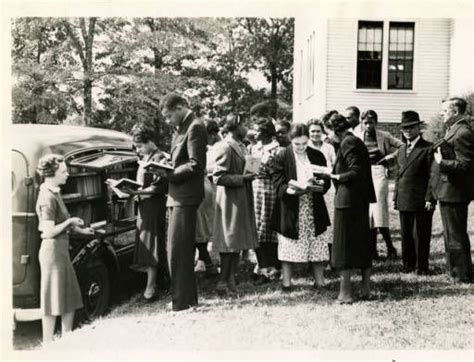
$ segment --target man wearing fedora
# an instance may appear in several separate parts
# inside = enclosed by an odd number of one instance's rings
[[[394,207],[399,211],[401,231],[403,272],[411,272],[416,270],[417,274],[428,274],[428,269],[433,210],[436,202],[433,197],[429,183],[431,166],[433,161],[432,143],[423,139],[420,132],[422,123],[417,112],[409,110],[401,113],[401,130],[406,142],[399,148],[397,156],[398,168],[393,199]]]
[[[450,273],[455,281],[472,283],[472,265],[470,241],[467,231],[469,202],[474,199],[474,131],[466,113],[467,103],[465,99],[454,97],[443,101],[441,114],[447,131],[443,139],[435,144],[434,159],[430,183],[432,187],[434,197],[439,201],[444,233],[447,265]]]

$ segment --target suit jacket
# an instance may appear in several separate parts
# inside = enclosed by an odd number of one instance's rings
[[[451,127],[444,137],[444,139],[453,152],[453,159],[443,159],[440,164],[433,162],[430,182],[435,199],[440,201],[457,203],[468,202],[474,199],[474,131],[466,117],[460,117]]]
[[[280,149],[274,158],[270,169],[270,173],[277,197],[272,216],[272,228],[276,231],[285,236],[294,239],[300,238],[297,230],[299,214],[299,196],[287,194],[288,185],[288,181],[297,179],[296,161],[291,144],[290,146]],[[325,231],[330,224],[330,221],[323,195],[329,189],[330,185],[329,180],[325,180],[324,189],[324,193],[313,192],[313,213],[315,224],[315,234],[316,236]],[[326,166],[326,161],[322,152],[308,147],[306,151],[310,162],[315,165]]]
[[[396,154],[397,150],[403,143],[402,141],[396,138],[389,133],[381,130],[376,129],[376,134],[377,144],[379,149],[381,153],[384,157],[390,154]],[[361,139],[363,142],[364,138],[364,132],[363,128],[359,125],[354,130],[354,135]]]
[[[376,202],[376,197],[371,172],[371,167],[368,152],[362,140],[351,133],[348,133],[341,142],[337,155],[333,173],[340,176],[340,180],[334,180],[336,191],[334,204],[335,208],[348,208],[358,206],[362,203],[371,203]]]
[[[395,202],[396,208],[400,211],[415,211],[424,209],[425,201],[435,202],[429,183],[431,166],[433,160],[432,143],[420,138],[413,148],[408,157],[406,157],[407,144],[402,145],[398,152],[397,158],[398,170],[397,176],[395,182],[395,187],[393,199]]]
[[[167,206],[188,206],[199,205],[204,196],[204,176],[206,167],[207,134],[204,124],[191,113],[182,122],[173,136],[171,148],[171,157],[174,170],[168,173],[169,188]]]

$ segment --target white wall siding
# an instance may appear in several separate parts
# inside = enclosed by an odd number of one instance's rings
[[[473,27],[472,18],[457,18],[452,20],[451,35],[451,46],[450,69],[450,81],[449,92],[451,96],[461,96],[474,91],[473,52],[472,54],[473,34]]]
[[[372,90],[356,90],[357,42],[358,19],[329,19],[328,24],[327,35],[326,110],[332,109],[343,110],[346,106],[357,105],[362,110],[373,109],[378,113],[380,122],[399,122],[401,111],[411,109],[420,113],[421,118],[427,120],[439,111],[441,99],[448,95],[449,85],[450,19],[396,19],[396,21],[415,21],[414,86],[413,91]],[[387,22],[393,19],[373,19]],[[385,72],[382,77],[388,76]]]

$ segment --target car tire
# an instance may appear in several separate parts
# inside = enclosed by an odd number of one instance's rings
[[[104,315],[107,311],[109,307],[111,292],[111,288],[109,272],[105,264],[101,261],[97,261],[90,264],[85,267],[83,273],[79,276],[79,280],[84,306],[79,313],[79,320],[86,321],[90,321],[95,319],[100,316]]]

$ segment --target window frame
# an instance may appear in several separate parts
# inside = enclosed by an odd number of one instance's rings
[[[395,94],[399,93],[404,94],[413,94],[417,93],[417,80],[418,48],[419,50],[417,32],[416,30],[418,21],[416,19],[396,18],[375,18],[371,19],[363,18],[355,20],[353,35],[353,42],[354,46],[353,54],[355,54],[353,65],[353,75],[352,79],[353,87],[353,91],[357,93],[390,93]],[[382,71],[381,88],[357,88],[357,74],[358,52],[358,41],[359,23],[360,21],[377,22],[383,22],[382,65]],[[390,24],[391,23],[413,23],[414,25],[413,59],[412,76],[412,89],[388,89],[389,38]]]

